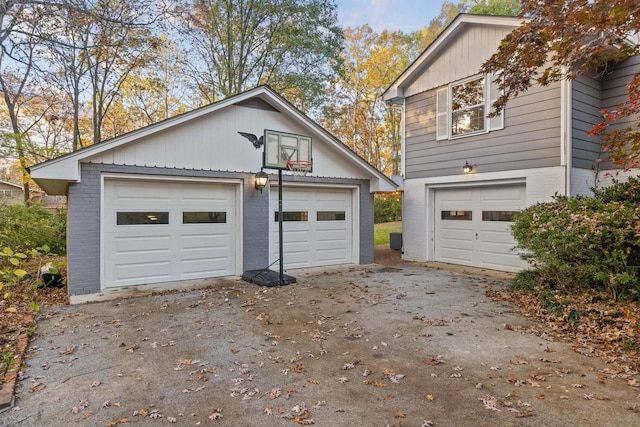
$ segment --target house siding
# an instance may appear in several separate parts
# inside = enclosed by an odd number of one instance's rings
[[[359,224],[360,254],[359,252],[360,259],[355,261],[361,264],[369,264],[374,262],[374,195],[369,190],[369,181],[362,181],[360,184],[360,204],[359,211],[360,217]]]
[[[600,103],[601,91],[601,82],[597,76],[589,75],[582,75],[572,82],[571,105],[571,110],[572,124],[571,128],[572,140],[572,166],[576,168],[592,170],[595,166],[597,161],[601,156],[601,145],[598,138],[593,136],[589,136],[588,132],[602,119]]]
[[[406,125],[405,142],[405,175],[407,179],[454,175],[460,174],[462,166],[466,160],[479,172],[493,172],[559,166],[561,161],[560,152],[560,105],[561,99],[560,84],[553,84],[544,88],[534,88],[509,102],[505,110],[505,125],[504,129],[483,134],[440,141],[436,141],[436,89],[407,98],[405,121]]]
[[[446,44],[446,48],[433,63],[424,64],[424,67],[428,67],[428,72],[423,73],[405,89],[404,95],[408,97],[419,94],[433,88],[461,79],[475,75],[480,67],[497,49],[505,35],[512,31],[513,26],[492,26],[470,25],[465,31],[455,37]]]
[[[0,204],[5,204],[10,205],[20,204],[24,203],[24,194],[22,189],[16,186],[10,185],[0,182]]]
[[[628,90],[627,86],[631,81],[636,73],[640,73],[640,56],[636,56],[620,63],[612,64],[608,69],[608,73],[602,78],[602,98],[601,105],[603,109],[614,109],[620,104],[628,100]],[[614,129],[636,124],[638,117],[625,117],[611,127]]]

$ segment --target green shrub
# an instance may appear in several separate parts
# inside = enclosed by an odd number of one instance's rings
[[[9,247],[18,252],[25,252],[37,247],[48,246],[53,254],[66,254],[66,212],[51,213],[38,205],[29,206],[19,205],[0,205],[0,247]]]
[[[531,263],[538,273],[536,280],[548,287],[566,292],[574,292],[590,288],[607,291],[614,300],[623,299],[640,300],[640,275],[637,267],[640,263],[640,180],[631,179],[628,183],[616,183],[611,187],[595,192],[594,197],[579,196],[575,197],[555,196],[552,202],[535,204],[515,216],[512,230],[523,258]]]
[[[374,195],[374,223],[380,223],[400,221],[402,220],[402,199],[400,193],[384,193]]]

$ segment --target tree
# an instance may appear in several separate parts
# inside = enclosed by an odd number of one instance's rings
[[[50,52],[49,67],[51,71],[50,82],[66,93],[73,109],[73,150],[116,135],[112,133],[103,136],[104,120],[121,87],[129,76],[152,59],[158,44],[150,29],[155,22],[154,10],[143,0],[65,0],[62,5],[50,4],[53,23],[48,28],[47,46]],[[85,115],[90,115],[92,122],[89,136],[82,131],[81,123]]]
[[[519,0],[475,0],[469,1],[467,0],[468,13],[475,14],[505,16],[518,16],[521,11],[520,2]]]
[[[339,61],[339,55],[342,39],[342,31],[337,25],[337,10],[333,0],[186,0],[186,10],[181,19],[181,33],[188,45],[190,60],[188,70],[196,88],[204,100],[210,103],[260,85],[269,85],[299,107],[308,110],[315,105]]]
[[[42,9],[36,5],[32,6],[22,2],[3,3],[0,9],[1,26],[0,31],[0,86],[8,123],[4,123],[1,146],[16,155],[22,170],[22,182],[24,189],[24,199],[27,204],[30,198],[28,173],[27,146],[29,142],[26,133],[27,126],[21,123],[20,108],[25,100],[25,95],[30,89],[29,83],[35,70],[35,63],[34,58],[39,40],[39,30],[38,24],[42,18]]]
[[[409,52],[415,52],[415,38],[401,32],[392,32],[384,31],[378,35],[367,24],[354,29],[349,28],[345,29],[345,42],[342,57],[344,64],[344,71],[327,90],[327,102],[320,122],[331,132],[371,164],[388,173],[392,173],[393,149],[393,126],[399,122],[399,116],[386,106],[379,96],[410,63]]]
[[[581,74],[589,72],[604,73],[609,63],[622,61],[640,53],[638,38],[640,30],[640,3],[636,0],[557,0],[541,2],[537,0],[521,0],[523,24],[504,38],[497,52],[482,65],[481,72],[497,74],[496,82],[504,92],[493,106],[499,112],[508,100],[536,84],[545,85],[565,79],[574,79]],[[612,111],[603,111],[604,121],[592,130],[593,134],[603,135],[603,142],[609,159],[619,166],[628,168],[640,166],[640,123],[637,119],[640,108],[640,72],[628,84],[628,100]],[[626,119],[626,127],[611,128],[611,124]]]
[[[166,35],[162,35],[155,55],[144,67],[128,77],[121,86],[108,114],[105,118],[105,123],[112,128],[111,133],[120,134],[152,124],[187,111],[197,104],[194,94],[188,91],[188,81],[184,73],[184,56],[176,44]]]

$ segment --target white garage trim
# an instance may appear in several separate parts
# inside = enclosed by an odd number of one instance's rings
[[[284,256],[284,267],[290,269],[345,264],[359,263],[360,243],[360,233],[359,188],[355,186],[334,186],[301,184],[288,182],[283,184],[283,216],[287,218],[287,212],[295,212],[299,215],[306,215],[303,221],[283,221]],[[269,263],[278,261],[278,224],[273,213],[278,211],[278,186],[276,182],[270,186],[269,223]],[[332,220],[318,221],[318,212],[323,212],[327,215],[344,213],[344,220]],[[332,194],[338,197],[323,204],[324,208],[318,204],[318,197],[331,197]],[[319,236],[330,237],[322,242]],[[297,194],[297,201],[291,199]],[[296,243],[291,241],[297,239]]]
[[[437,261],[508,271],[518,271],[525,265],[511,249],[516,245],[510,230],[509,212],[518,211],[526,207],[526,187],[524,183],[505,182],[497,185],[439,186],[428,192],[427,197],[431,206],[432,242],[433,259]]]
[[[242,270],[242,181],[238,179],[210,179],[118,174],[102,174],[101,181],[100,248],[101,256],[100,267],[101,289],[138,284],[184,280],[211,277],[211,274],[203,272],[209,265],[209,261],[203,264],[202,254],[197,254],[199,248],[212,244],[212,240],[208,241],[202,237],[207,233],[215,231],[208,238],[217,240],[225,260],[218,258],[220,264],[213,275],[239,275]],[[188,206],[197,211],[205,209],[210,205],[215,208],[227,206],[230,210],[224,221],[225,227],[221,224],[219,229],[214,231],[219,226],[212,224],[183,224],[174,222],[177,218],[171,220],[173,225],[166,228],[164,258],[167,258],[168,252],[174,252],[184,245],[188,245],[179,252],[181,261],[177,264],[173,262],[175,258],[169,257],[170,268],[166,266],[168,260],[164,260],[165,267],[172,271],[160,277],[139,280],[133,279],[119,283],[110,283],[114,280],[106,269],[112,267],[109,263],[113,259],[108,248],[116,249],[108,239],[118,233],[116,228],[110,228],[112,235],[107,234],[108,221],[115,221],[110,215],[116,212],[107,199],[108,190],[115,187],[117,182],[125,183],[135,189],[135,184],[145,184],[158,185],[159,194],[164,188],[180,194],[192,184],[192,188],[198,188],[192,198],[176,200],[176,194],[172,194],[169,209],[173,215],[182,210],[183,202],[187,208],[184,212],[189,211]],[[221,201],[199,200],[198,193],[208,186],[216,191],[217,196],[224,196],[228,202]],[[155,239],[158,243],[158,255],[162,252],[161,248],[163,239],[150,229],[149,239]],[[132,211],[146,208],[145,202],[136,203],[134,199]],[[162,201],[148,208],[155,211],[162,207]],[[223,251],[221,245],[228,244],[231,253]],[[146,236],[147,231],[139,227],[139,231]],[[130,244],[139,245],[136,241],[131,240]],[[182,233],[191,228],[191,233]],[[174,242],[169,245],[168,240]],[[195,266],[200,263],[200,267]]]

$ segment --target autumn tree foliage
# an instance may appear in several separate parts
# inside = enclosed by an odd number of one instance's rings
[[[399,114],[395,114],[380,98],[382,91],[409,65],[411,46],[417,41],[412,36],[401,32],[393,32],[383,31],[380,35],[367,25],[356,28],[346,28],[342,58],[344,62],[343,71],[326,92],[327,102],[319,122],[337,137],[371,164],[386,172],[391,173],[393,127],[399,124]]]
[[[534,84],[546,85],[565,79],[573,79],[584,73],[606,73],[608,63],[620,62],[640,53],[640,3],[636,0],[555,0],[546,1],[522,0],[520,17],[524,19],[522,25],[504,38],[497,52],[481,66],[483,72],[497,75],[497,81],[504,93],[494,105],[500,111],[508,100],[527,90]],[[628,100],[613,109],[603,111],[603,121],[592,130],[592,134],[601,135],[608,158],[621,168],[640,167],[640,124],[637,118],[640,111],[640,74],[636,74],[628,84]]]
[[[332,78],[339,64],[339,54],[342,42],[342,30],[337,24],[337,6],[333,0],[245,0],[225,1],[203,0],[183,0],[181,8],[177,9],[178,27],[190,59],[185,69],[198,93],[207,102],[214,102],[260,85],[269,85],[298,107],[306,111],[316,103],[328,81]]]

